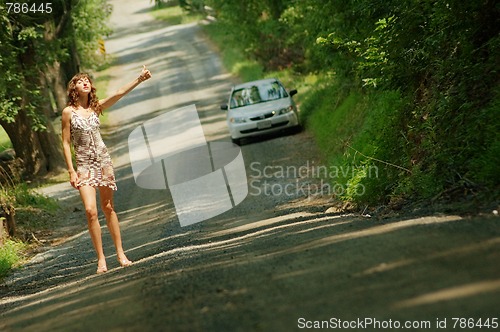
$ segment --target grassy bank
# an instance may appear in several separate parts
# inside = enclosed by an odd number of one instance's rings
[[[0,246],[0,279],[6,276],[11,268],[15,267],[21,264],[29,251],[40,244],[38,239],[43,237],[45,233],[50,231],[54,226],[55,215],[60,211],[58,203],[54,200],[37,193],[31,189],[24,183],[19,183],[13,186],[2,186],[0,189],[0,199],[2,203],[14,207],[15,211],[16,229],[16,237],[4,237],[2,246]]]
[[[383,202],[386,198],[387,191],[385,187],[395,179],[400,172],[408,172],[405,158],[389,147],[388,142],[393,142],[396,134],[393,129],[397,126],[397,120],[398,111],[404,106],[404,100],[397,91],[385,91],[375,94],[367,94],[355,89],[350,91],[338,84],[311,90],[305,98],[302,108],[308,129],[312,132],[320,149],[324,154],[326,163],[332,171],[329,175],[329,180],[333,186],[337,185],[335,193],[342,199],[356,202],[362,204],[373,204]]]
[[[328,167],[334,171],[329,174],[330,184],[335,188],[334,192],[339,199],[348,201],[361,208],[387,206],[398,209],[406,203],[441,206],[447,204],[453,208],[469,211],[480,207],[479,200],[492,201],[498,196],[498,183],[492,183],[494,165],[498,165],[498,123],[492,118],[497,102],[468,116],[475,123],[481,122],[484,131],[480,136],[474,128],[463,125],[463,132],[457,127],[455,132],[446,135],[445,123],[433,122],[427,114],[432,114],[434,105],[426,105],[427,109],[417,116],[412,97],[395,90],[370,89],[352,85],[352,81],[329,73],[321,73],[302,75],[291,70],[283,70],[276,72],[265,72],[258,62],[247,58],[244,52],[233,47],[224,47],[232,44],[226,32],[216,25],[209,25],[204,30],[219,47],[223,62],[227,69],[243,81],[272,76],[282,79],[286,85],[300,89],[297,97],[300,107],[302,120],[307,128],[314,136]],[[483,152],[467,150],[467,146],[481,139]],[[466,164],[475,172],[459,169],[448,169],[446,165]],[[464,142],[464,146],[457,145],[457,142]],[[457,162],[457,158],[463,158],[463,162]]]
[[[286,45],[286,37],[276,32],[280,22],[289,22],[297,31],[285,30],[290,34],[304,37],[299,26],[304,22],[285,10],[283,21],[273,23],[269,16],[255,16],[255,22],[246,21],[246,30],[241,30],[242,23],[226,17],[212,24],[203,25],[204,31],[217,46],[225,68],[243,82],[268,77],[279,77],[287,87],[299,89],[299,94],[295,97],[299,104],[302,120],[306,128],[315,138],[327,167],[333,170],[328,176],[337,198],[349,202],[361,208],[386,206],[397,209],[407,205],[433,207],[448,206],[454,209],[473,211],[488,205],[494,206],[499,198],[500,181],[495,174],[499,161],[499,124],[495,119],[500,103],[500,93],[493,88],[480,90],[481,86],[462,79],[459,63],[475,63],[467,69],[491,65],[489,58],[477,59],[464,56],[456,59],[447,53],[434,55],[447,61],[436,62],[423,58],[409,66],[381,56],[391,46],[395,55],[400,51],[397,44],[385,44],[387,35],[393,33],[399,28],[392,19],[378,21],[373,30],[373,18],[366,18],[364,36],[368,46],[354,40],[337,38],[334,34],[324,38],[325,43],[314,43],[314,38],[308,39],[303,58]],[[418,75],[419,66],[426,70],[437,64],[440,71],[432,73],[433,80],[426,80]],[[265,41],[274,37],[286,53],[272,53],[278,49]],[[486,100],[466,92],[472,87],[485,94]],[[283,55],[282,61],[259,61],[258,57],[274,60],[276,54]],[[270,63],[278,64],[279,70],[270,72]],[[479,82],[480,71],[473,72],[472,78]],[[469,38],[460,34],[456,39],[470,42]],[[287,53],[299,55],[288,62]],[[227,7],[218,7],[223,16]],[[450,70],[458,72],[451,80]],[[338,22],[329,22],[333,29]],[[398,7],[403,10],[401,15],[412,14]],[[418,89],[408,88],[415,83]],[[432,45],[421,44],[430,49]],[[449,15],[447,11],[439,14]]]
[[[396,122],[397,112],[404,106],[404,99],[397,91],[385,91],[379,94],[368,94],[363,91],[346,86],[329,73],[301,74],[288,69],[277,71],[265,72],[263,66],[247,57],[244,51],[231,46],[230,38],[223,27],[214,24],[203,27],[206,34],[218,45],[223,63],[226,69],[243,81],[255,80],[264,77],[278,77],[285,85],[300,90],[296,98],[300,106],[300,117],[305,126],[314,136],[327,165],[332,171],[328,175],[332,187],[343,189],[336,192],[339,199],[357,202],[361,204],[380,202],[387,190],[380,190],[400,172],[405,172],[405,160],[400,160],[401,165],[393,164],[378,158],[393,160],[390,150],[381,153],[381,145],[386,141],[390,141],[393,134],[387,119]]]

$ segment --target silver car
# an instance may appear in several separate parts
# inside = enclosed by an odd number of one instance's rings
[[[271,133],[290,128],[300,129],[299,119],[296,105],[292,98],[297,92],[297,90],[286,91],[283,85],[278,79],[273,78],[248,82],[234,86],[231,91],[228,104],[221,105],[221,109],[227,111],[227,122],[232,142],[239,145],[242,138],[258,136]]]

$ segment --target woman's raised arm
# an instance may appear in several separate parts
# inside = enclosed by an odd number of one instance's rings
[[[150,71],[149,71],[144,64],[140,76],[135,79],[131,82],[123,86],[119,89],[112,95],[104,99],[99,101],[100,105],[103,110],[110,107],[140,84],[142,82],[148,79],[152,76]]]

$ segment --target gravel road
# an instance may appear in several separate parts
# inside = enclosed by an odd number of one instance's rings
[[[134,183],[126,139],[131,131],[148,119],[185,105],[196,104],[207,141],[229,141],[223,113],[219,108],[236,79],[224,71],[217,55],[196,24],[170,26],[154,21],[148,13],[151,5],[149,1],[113,0],[114,9],[112,20],[115,32],[106,42],[107,51],[117,58],[117,63],[101,75],[110,75],[110,92],[134,78],[145,63],[152,72],[153,78],[140,86],[111,109],[104,137],[113,157],[119,188],[115,197],[126,253],[135,265],[120,269],[108,231],[102,227],[109,272],[95,275],[96,261],[78,195],[67,183],[47,188],[45,193],[59,199],[66,212],[51,242],[25,266],[8,277],[0,286],[0,331],[287,331],[319,327],[349,327],[353,330],[385,330],[409,323],[416,330],[435,330],[439,327],[458,328],[463,321],[452,318],[500,320],[500,218],[492,216],[424,215],[409,214],[390,219],[343,213],[329,208],[334,205],[329,190],[317,172],[322,164],[313,140],[307,132],[280,135],[248,142],[242,148],[249,185],[249,195],[240,205],[216,217],[188,227],[180,227],[169,191],[141,189]]]

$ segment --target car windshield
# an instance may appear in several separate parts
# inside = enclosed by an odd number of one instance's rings
[[[264,82],[259,85],[255,85],[239,89],[234,90],[231,96],[230,102],[231,104],[231,108],[236,108],[255,104],[274,100],[286,97],[289,97],[286,91],[281,84],[277,81],[272,81],[270,82]]]

